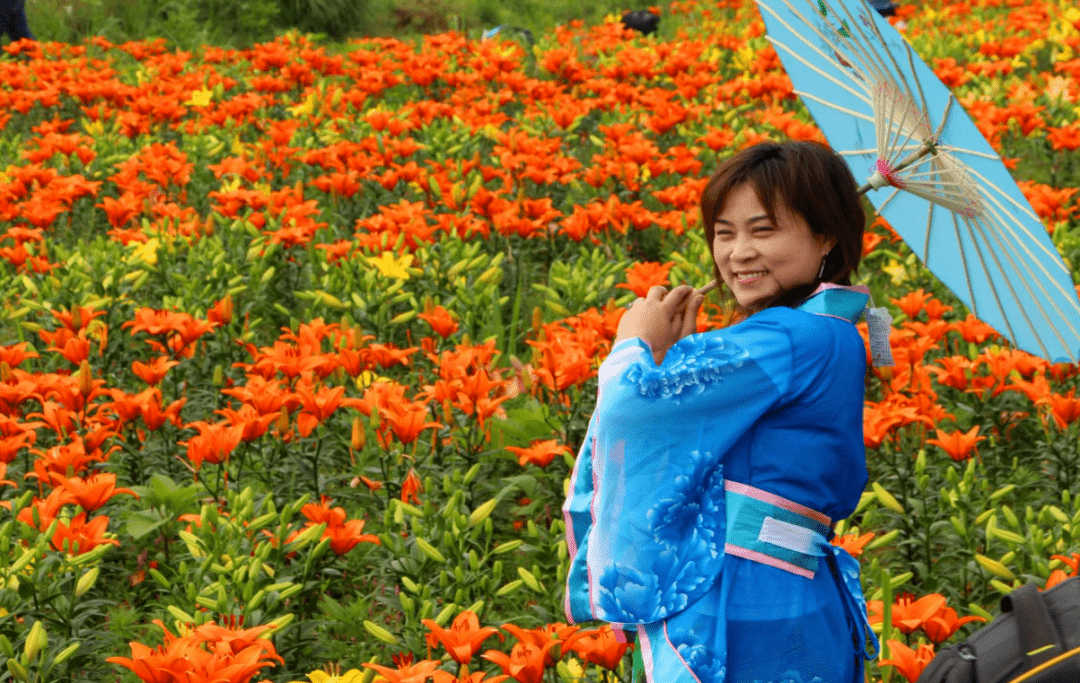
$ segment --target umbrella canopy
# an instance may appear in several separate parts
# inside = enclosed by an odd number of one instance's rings
[[[926,266],[980,318],[1021,349],[1055,362],[1080,360],[1080,304],[1072,280],[1046,230],[999,157],[949,91],[897,31],[862,0],[757,0],[769,36],[798,93],[831,145],[847,161],[856,178],[867,178],[863,191]]]

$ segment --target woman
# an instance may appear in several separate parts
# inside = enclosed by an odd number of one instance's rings
[[[642,669],[649,683],[853,683],[861,680],[868,628],[855,559],[828,543],[832,522],[852,515],[867,481],[862,426],[866,350],[854,324],[865,308],[869,290],[848,286],[861,256],[865,218],[854,179],[843,160],[817,142],[762,143],[733,156],[714,173],[702,195],[701,212],[717,275],[749,316],[730,328],[693,335],[700,297],[685,285],[668,292],[658,286],[632,304],[622,319],[611,353],[600,367],[597,405],[575,465],[564,510],[572,564],[567,578],[566,613],[571,622],[599,619],[636,632],[635,679]]]

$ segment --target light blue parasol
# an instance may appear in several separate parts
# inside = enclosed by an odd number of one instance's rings
[[[856,178],[867,178],[862,191],[927,267],[980,318],[1019,348],[1057,363],[1080,360],[1080,303],[1070,275],[1042,223],[1000,159],[947,88],[893,27],[862,0],[756,0],[772,42],[796,90],[833,148],[846,159]]]

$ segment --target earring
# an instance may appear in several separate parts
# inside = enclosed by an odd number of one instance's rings
[[[828,252],[822,257],[821,266],[817,278],[820,280],[823,276],[825,268],[827,256],[828,256]]]

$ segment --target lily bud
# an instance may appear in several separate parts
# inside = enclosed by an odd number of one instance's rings
[[[350,445],[353,450],[356,451],[363,449],[366,441],[366,432],[359,416],[355,416],[352,425],[352,429]]]
[[[80,597],[86,593],[95,583],[99,574],[99,567],[95,566],[81,576],[77,583],[75,593],[76,597]]]
[[[39,620],[34,623],[24,645],[24,653],[28,661],[33,661],[43,647],[47,645],[48,638],[43,623]]]
[[[80,392],[84,399],[87,398],[93,389],[93,384],[90,366],[87,360],[83,360],[80,364],[78,383]]]
[[[532,316],[532,330],[534,334],[539,334],[542,326],[543,318],[541,309],[538,306],[534,308]]]
[[[226,296],[221,300],[219,314],[222,324],[227,324],[231,322],[233,318],[233,300],[231,294],[226,294]]]

